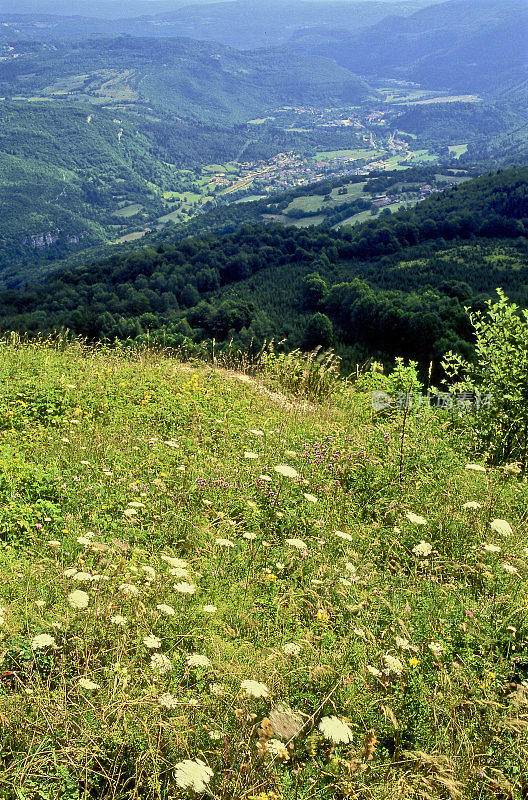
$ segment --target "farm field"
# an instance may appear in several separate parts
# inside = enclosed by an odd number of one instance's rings
[[[136,203],[120,208],[112,213],[115,216],[125,218],[129,218],[134,216],[141,212],[144,208],[143,204]]]
[[[454,154],[457,159],[462,155],[467,152],[468,148],[468,144],[460,144],[454,145],[449,146],[449,152]]]

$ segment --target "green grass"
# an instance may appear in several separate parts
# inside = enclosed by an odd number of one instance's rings
[[[143,205],[138,203],[134,203],[123,207],[113,212],[113,215],[124,218],[129,218],[138,214],[144,209]]]
[[[288,206],[286,210],[287,211],[299,209],[306,212],[318,211],[325,207],[328,204],[323,204],[323,199],[321,195],[308,195],[295,198]]]
[[[449,146],[449,152],[454,154],[457,159],[462,155],[466,153],[468,149],[468,144],[459,144],[457,145],[453,145]]]
[[[431,410],[372,419],[370,393],[329,378],[330,395],[322,404],[282,393],[305,373],[302,361],[272,359],[257,378],[200,363],[180,363],[159,352],[130,354],[37,342],[29,347],[16,342],[0,347],[1,565],[0,795],[3,799],[165,800],[189,797],[175,778],[174,765],[186,759],[202,758],[214,773],[207,797],[305,800],[353,797],[490,800],[497,797],[497,781],[520,799],[528,762],[527,720],[528,590],[526,484],[496,468],[477,473],[464,467],[477,458],[460,416]],[[319,730],[320,718],[334,715],[345,721],[348,744],[332,745]],[[257,699],[243,692],[243,680],[261,681],[269,696]],[[73,608],[68,597],[75,589],[87,593],[88,608]],[[504,538],[489,525],[496,518],[509,521],[513,533]],[[150,663],[155,651],[167,658],[165,674]],[[53,636],[54,647],[36,648],[35,636]],[[275,466],[291,466],[299,477],[281,477]],[[186,661],[193,652],[207,659],[197,668]],[[273,738],[291,746],[277,745],[272,757],[267,743]]]
[[[330,160],[338,158],[356,159],[369,158],[377,158],[381,153],[381,151],[369,149],[370,148],[359,148],[357,149],[347,149],[331,151],[318,151],[315,156],[315,160]]]
[[[149,232],[149,228],[144,230],[131,232],[120,237],[115,240],[116,244],[129,242],[136,241],[142,238],[145,234]]]

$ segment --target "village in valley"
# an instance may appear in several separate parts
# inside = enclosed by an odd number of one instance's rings
[[[292,146],[266,159],[249,157],[253,140],[249,138],[238,159],[222,164],[210,164],[194,170],[178,170],[175,176],[180,184],[177,191],[165,191],[162,196],[167,212],[141,231],[133,230],[139,219],[148,220],[144,209],[138,205],[118,209],[115,215],[130,223],[129,229],[117,242],[132,240],[155,228],[159,229],[168,224],[186,222],[197,214],[230,204],[259,200],[331,179],[341,179],[385,171],[406,170],[412,167],[432,166],[440,161],[439,155],[419,146],[412,135],[399,130],[397,123],[403,107],[398,106],[411,96],[413,103],[431,102],[430,93],[406,86],[391,89],[386,102],[372,106],[335,109],[322,109],[311,107],[285,107],[274,110],[268,116],[248,121],[248,131],[255,130],[255,139],[265,126],[284,135],[291,134]],[[354,224],[383,209],[390,211],[424,200],[431,192],[445,189],[465,178],[462,169],[458,177],[440,175],[438,181],[426,182],[409,190],[369,197],[370,206],[344,220],[345,224]],[[265,215],[267,219],[300,226],[321,223],[325,217],[314,214],[319,209],[307,197],[305,217],[301,213],[303,206],[294,204],[285,215]],[[329,131],[339,136],[339,130],[347,130],[349,147],[334,150],[300,145],[299,135],[309,136],[313,139],[329,142]],[[326,199],[330,209],[343,205],[343,198],[333,196]],[[464,151],[465,145],[457,145],[451,157],[456,160]]]

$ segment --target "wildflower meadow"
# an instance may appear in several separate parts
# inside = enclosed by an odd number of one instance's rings
[[[222,800],[382,800],[528,798],[528,487],[519,466],[488,461],[464,412],[434,408],[373,412],[369,384],[333,378],[324,397],[302,401],[271,373],[249,375],[205,362],[182,362],[162,352],[126,352],[59,340],[23,343],[13,338],[0,345],[0,799],[5,800],[177,800],[194,796]]]

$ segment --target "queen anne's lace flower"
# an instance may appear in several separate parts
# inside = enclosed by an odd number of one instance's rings
[[[99,684],[89,679],[83,678],[78,679],[78,686],[86,690],[91,691],[101,688]]]
[[[158,698],[158,703],[162,706],[168,709],[173,709],[177,707],[178,703],[177,699],[170,693],[167,693]]]
[[[34,637],[31,642],[31,648],[34,650],[44,649],[55,646],[55,641],[54,637],[48,634],[41,634]]]
[[[289,539],[284,540],[288,545],[297,549],[305,551],[308,549],[306,543],[302,540],[300,539],[293,538]]]
[[[69,604],[72,608],[79,609],[84,609],[88,607],[89,603],[89,595],[85,592],[80,590],[76,590],[67,595],[67,599]]]
[[[175,611],[173,607],[169,605],[163,604],[157,604],[156,609],[162,613],[166,614],[168,616],[173,616],[175,615]]]
[[[166,562],[170,566],[176,568],[187,568],[188,565],[186,561],[179,558],[172,557],[165,555],[161,555],[161,559]]]
[[[169,574],[173,577],[179,580],[191,578],[190,577],[188,570],[184,568],[180,567],[176,567],[169,569]]]
[[[200,758],[193,760],[187,760],[180,762],[175,765],[175,782],[180,788],[191,789],[196,793],[205,791],[214,773]]]
[[[283,645],[282,648],[283,653],[289,656],[296,656],[300,654],[301,648],[296,642],[290,642]]]
[[[168,657],[161,653],[155,653],[151,656],[150,665],[152,669],[160,674],[165,674],[169,672],[173,669],[173,665]]]
[[[275,472],[284,477],[292,478],[293,479],[298,477],[298,473],[292,466],[281,464],[274,467]]]
[[[479,509],[482,507],[480,503],[476,501],[469,501],[465,503],[462,505],[463,509],[470,509],[474,510]]]
[[[92,580],[92,575],[88,573],[84,572],[77,572],[77,570],[73,576],[73,579],[78,582],[91,582]]]
[[[435,658],[441,658],[445,650],[444,646],[440,643],[436,642],[432,642],[428,644],[429,651],[431,651]]]
[[[427,520],[423,517],[416,514],[412,512],[407,512],[406,515],[407,518],[411,523],[419,525],[423,525],[427,524]]]
[[[110,617],[110,622],[119,626],[124,626],[127,622],[127,618],[121,615],[117,614]]]
[[[383,661],[388,674],[394,674],[398,676],[402,674],[404,666],[400,659],[394,656],[388,654],[383,656]]]
[[[245,680],[241,682],[241,687],[247,695],[257,698],[264,698],[268,697],[269,693],[268,687],[264,684],[256,681],[250,680]]]
[[[353,738],[352,730],[335,715],[323,717],[321,720],[318,727],[324,737],[335,744],[345,743],[346,744],[351,742]]]
[[[186,662],[188,666],[193,667],[202,667],[206,668],[212,666],[211,662],[207,656],[198,653],[194,653],[186,656]]]
[[[303,496],[306,501],[313,503],[317,503],[319,499],[315,496],[311,494],[307,493],[303,493]]]
[[[174,585],[174,589],[178,592],[184,594],[194,594],[196,591],[196,586],[192,583],[183,581]]]
[[[490,524],[492,530],[504,537],[508,537],[513,533],[510,523],[505,520],[501,519],[494,519]]]
[[[143,638],[143,642],[146,647],[150,649],[159,649],[161,646],[161,640],[157,637],[151,634]]]
[[[119,590],[122,591],[125,596],[134,597],[139,595],[139,591],[135,585],[128,583],[124,583],[119,586]]]
[[[431,544],[422,540],[419,544],[415,545],[412,549],[412,551],[416,556],[423,557],[428,557],[432,552],[433,548]]]
[[[501,548],[495,545],[488,543],[486,543],[482,545],[482,546],[485,551],[492,553],[497,553],[501,552]]]
[[[352,542],[353,541],[353,537],[349,534],[348,533],[337,530],[336,529],[335,534],[335,535],[343,540]]]

